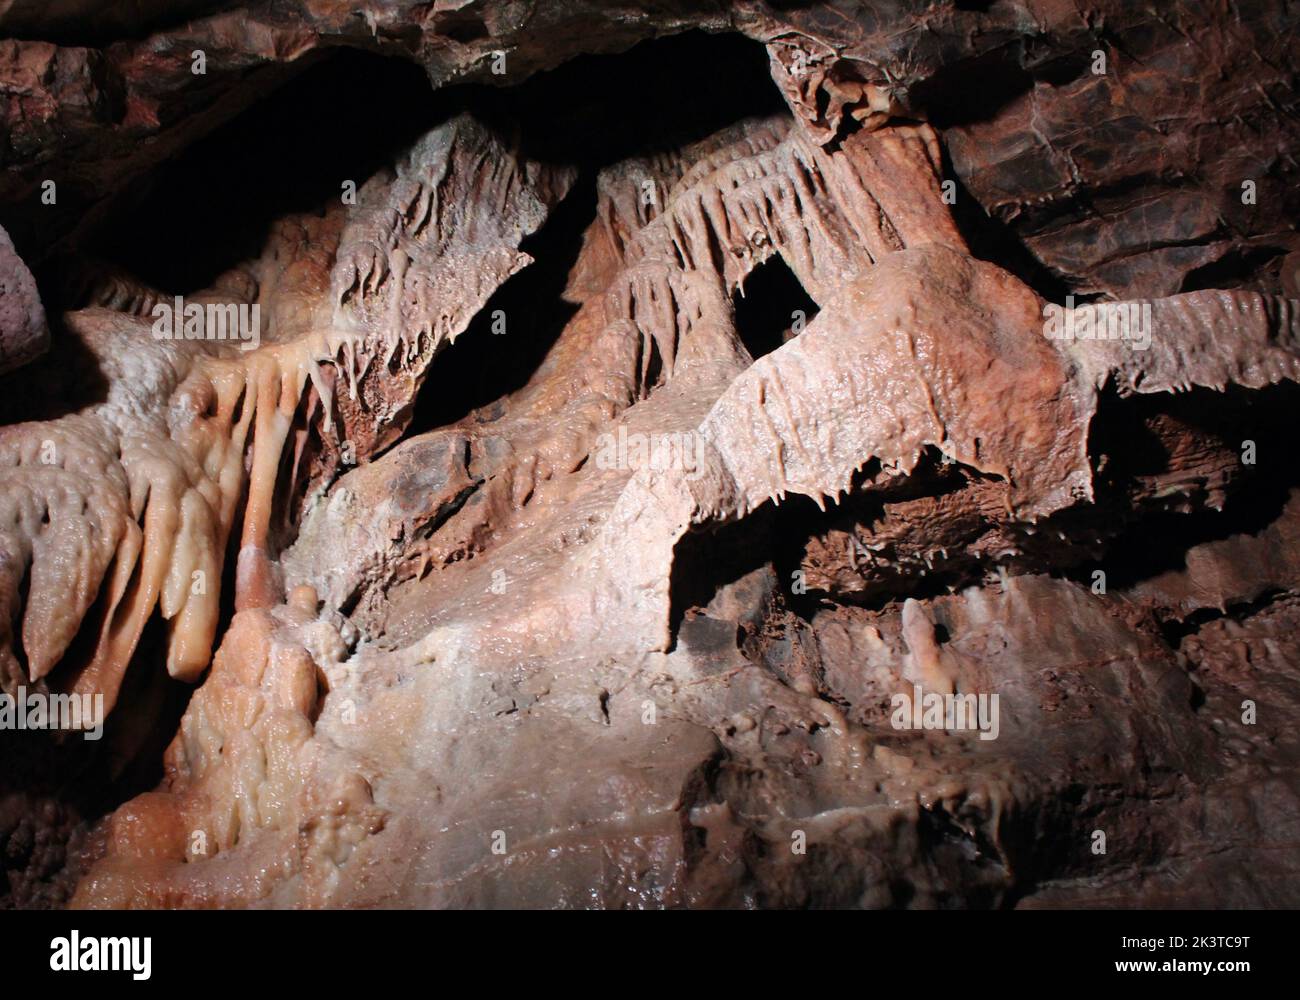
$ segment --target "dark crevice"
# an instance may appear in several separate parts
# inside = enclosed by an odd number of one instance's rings
[[[1009,104],[1032,88],[1034,81],[1033,75],[1021,64],[1024,54],[1018,47],[1007,47],[959,64],[941,68],[911,88],[909,96],[911,104],[925,112],[927,120],[940,129],[991,121]]]
[[[1184,617],[1162,617],[1159,622],[1160,631],[1166,642],[1174,649],[1178,649],[1186,637],[1194,634],[1209,623],[1225,619],[1239,621],[1249,618],[1265,610],[1287,596],[1287,591],[1270,589],[1250,601],[1229,604],[1226,608],[1199,608]]]
[[[1245,288],[1258,289],[1265,283],[1272,284],[1271,291],[1286,293],[1280,272],[1286,253],[1286,248],[1277,246],[1266,246],[1231,250],[1215,261],[1192,270],[1185,275],[1179,291],[1184,292],[1213,289]]]
[[[1096,569],[1105,571],[1108,589],[1128,587],[1167,571],[1185,569],[1187,551],[1196,545],[1223,540],[1235,535],[1255,535],[1276,521],[1293,490],[1300,486],[1300,468],[1292,459],[1291,425],[1300,403],[1300,385],[1285,383],[1261,391],[1232,386],[1222,393],[1202,388],[1179,394],[1150,394],[1121,399],[1104,395],[1089,441],[1095,460],[1107,455],[1106,470],[1099,478],[1098,505],[1091,517],[1117,517],[1131,506],[1125,498],[1128,484],[1161,468],[1169,456],[1151,429],[1151,420],[1164,414],[1216,440],[1239,455],[1243,440],[1255,441],[1257,462],[1241,466],[1222,510],[1204,509],[1186,513],[1173,509],[1153,509],[1129,515],[1127,523],[1107,541],[1104,557],[1080,564],[1062,575],[1085,583]]]
[[[1012,225],[991,215],[966,187],[953,165],[945,144],[943,148],[942,170],[944,178],[952,181],[955,200],[951,209],[954,222],[970,249],[971,255],[980,260],[992,261],[1013,274],[1048,301],[1062,302],[1072,289],[1060,276],[1043,264],[1025,244]]]
[[[189,20],[212,15],[240,5],[232,0],[100,0],[88,9],[84,5],[56,0],[16,0],[3,12],[2,25],[4,38],[51,42],[61,46],[104,48],[116,43],[146,40],[150,35],[165,33],[183,26]]]
[[[24,422],[55,420],[107,400],[110,386],[96,359],[80,339],[67,332],[61,316],[51,311],[48,315],[52,340],[58,346],[29,364],[0,377],[0,427]]]
[[[485,90],[475,104],[475,113],[506,128],[517,122],[522,131],[524,155],[544,161],[599,167],[673,148],[708,136],[744,118],[784,111],[785,105],[771,79],[765,47],[735,34],[714,35],[690,31],[666,38],[645,41],[620,54],[580,56],[551,71],[542,73],[515,87]]]
[[[503,283],[460,336],[436,358],[418,395],[407,437],[454,423],[523,387],[535,372],[578,306],[562,297],[571,266],[578,256],[584,233],[595,214],[595,176],[585,170],[565,200],[554,211],[544,226],[520,245],[534,262]]]
[[[523,155],[543,161],[577,166],[579,180],[545,225],[520,245],[535,261],[502,285],[457,340],[436,359],[420,392],[408,436],[454,423],[477,411],[481,420],[493,420],[492,404],[527,384],[579,306],[563,294],[586,231],[596,215],[596,178],[601,167],[705,138],[743,118],[771,113],[784,107],[770,77],[763,46],[737,36],[689,32],[664,39],[645,42],[618,56],[585,56],[510,88],[463,87],[465,101],[475,115],[505,134],[518,136]],[[751,351],[765,352],[779,345],[773,323],[801,308],[810,319],[816,308],[781,261],[759,269],[744,294],[758,296],[752,308],[737,304],[754,336]],[[651,358],[648,384],[656,384],[661,360]]]
[[[121,687],[118,706],[107,716],[100,739],[87,739],[75,732],[0,731],[0,758],[6,763],[0,770],[0,909],[61,906],[68,901],[76,881],[96,852],[91,832],[96,822],[136,796],[159,787],[164,778],[164,752],[177,730],[195,686],[170,679],[165,669],[167,628],[156,615],[145,629]],[[32,832],[41,825],[47,828],[40,836]],[[65,663],[56,673],[64,675]],[[49,827],[60,835],[50,836]]]
[[[344,181],[353,180],[358,187],[450,113],[451,93],[435,94],[421,68],[409,62],[344,48],[324,58],[231,121],[203,137],[119,198],[83,251],[119,267],[162,291],[183,294],[207,287],[222,272],[260,253],[274,221],[292,213],[317,212],[325,205],[341,203]],[[338,141],[338,123],[347,122],[348,141]]]
[[[756,359],[774,351],[802,331],[818,312],[817,306],[779,254],[773,254],[750,274],[734,297],[736,330],[751,356]]]
[[[936,450],[930,448],[909,477],[887,488],[861,492],[862,472],[849,496],[821,511],[809,497],[791,496],[775,507],[776,526],[765,558],[771,558],[790,610],[809,622],[823,608],[841,603],[878,611],[907,597],[927,600],[982,581],[998,566],[1010,574],[1045,573],[1089,587],[1095,570],[1103,570],[1108,590],[1121,590],[1167,571],[1183,569],[1190,547],[1243,534],[1255,535],[1276,521],[1293,490],[1300,488],[1300,468],[1289,459],[1290,416],[1300,407],[1300,386],[1286,383],[1259,391],[1233,387],[1220,394],[1204,388],[1177,394],[1152,394],[1122,398],[1105,393],[1090,436],[1091,461],[1098,472],[1095,502],[1059,510],[1029,531],[1016,529],[1017,553],[995,563],[954,548],[920,575],[911,556],[900,550],[897,564],[884,559],[861,592],[830,594],[810,587],[802,595],[791,588],[792,575],[802,567],[807,539],[878,522],[888,504],[924,497],[941,497],[966,487],[975,478],[989,478],[959,465],[945,466]],[[1154,427],[1172,419],[1204,444],[1229,456],[1238,454],[1242,440],[1255,441],[1259,463],[1234,469],[1223,510],[1182,508],[1209,502],[1205,487],[1190,482],[1190,494],[1162,497],[1148,484],[1165,470],[1171,457]],[[991,525],[974,525],[967,543],[974,543]]]
[[[689,532],[679,540],[674,552],[670,584],[670,632],[675,643],[685,621],[701,612],[722,588],[737,581],[766,564],[772,555],[774,521],[771,509],[766,505],[742,521],[720,526],[702,528]],[[721,647],[735,649],[734,626],[728,626],[717,633]]]

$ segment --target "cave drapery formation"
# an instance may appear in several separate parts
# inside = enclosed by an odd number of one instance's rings
[[[1300,253],[1295,27],[1282,0],[1228,4],[820,2],[655,5],[172,0],[101,4],[0,2],[0,686],[10,697],[103,696],[103,739],[75,732],[0,731],[0,905],[93,907],[1274,906],[1300,903],[1300,476],[1292,461],[1300,363]],[[924,692],[999,705],[996,729],[899,725],[895,697]],[[179,303],[174,338],[156,326]]]

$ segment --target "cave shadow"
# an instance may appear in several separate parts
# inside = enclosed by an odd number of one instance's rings
[[[81,251],[117,266],[166,293],[185,294],[208,287],[221,273],[261,252],[274,221],[288,214],[314,212],[343,197],[343,181],[352,180],[358,187],[411,146],[420,135],[451,115],[456,105],[454,94],[434,91],[422,69],[412,62],[344,47],[317,56],[309,67],[274,89],[237,116],[197,140],[116,198]]]
[[[597,207],[597,179],[600,169],[636,156],[648,156],[703,139],[742,119],[784,111],[785,105],[770,77],[765,48],[734,34],[717,36],[694,31],[643,42],[618,55],[585,55],[509,88],[465,87],[463,98],[475,116],[504,135],[516,136],[522,153],[535,160],[578,168],[576,184],[539,231],[520,244],[535,261],[503,283],[460,336],[430,366],[405,437],[451,425],[523,388],[536,372],[579,306],[562,295]],[[737,303],[745,318],[740,333],[752,328],[751,352],[765,353],[780,344],[771,323],[798,307],[811,317],[817,309],[782,262],[767,264],[754,273],[753,304]]]
[[[17,369],[0,376],[0,427],[28,421],[51,421],[107,401],[110,386],[99,361],[79,338],[68,331],[60,315],[50,313],[48,317],[50,332],[50,348],[44,355]]]
[[[735,328],[743,344],[755,360],[772,352],[797,335],[814,319],[818,312],[817,305],[791,270],[781,254],[774,253],[756,267],[733,296]]]
[[[595,172],[584,169],[564,201],[558,205],[542,228],[521,242],[520,250],[535,259],[502,284],[459,336],[435,358],[416,397],[413,415],[404,439],[451,424],[522,388],[536,371],[579,306],[563,297],[571,268],[581,249],[583,236],[596,214]]]
[[[1167,414],[1209,434],[1238,451],[1245,440],[1255,441],[1257,460],[1254,465],[1243,465],[1241,478],[1230,489],[1222,510],[1205,509],[1189,513],[1156,511],[1137,518],[1108,543],[1103,558],[1086,562],[1060,575],[1084,583],[1097,568],[1106,572],[1107,588],[1128,588],[1168,572],[1186,569],[1186,552],[1195,546],[1223,540],[1236,535],[1257,535],[1277,520],[1293,491],[1300,487],[1300,463],[1296,463],[1293,438],[1294,414],[1300,411],[1300,385],[1286,382],[1257,391],[1234,385],[1221,392],[1201,387],[1175,394],[1136,395],[1124,398],[1103,391],[1089,440],[1090,451],[1096,458],[1104,453],[1114,458],[1116,473],[1098,485],[1109,494],[1120,493],[1124,481],[1155,469],[1167,458],[1162,445],[1144,423],[1156,414]]]

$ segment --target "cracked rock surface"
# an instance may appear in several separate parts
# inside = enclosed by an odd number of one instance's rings
[[[1300,374],[1294,18],[1282,2],[1077,8],[1052,2],[735,4],[194,2],[92,5],[0,4],[0,552],[0,905],[15,907],[1288,907],[1300,904],[1300,477],[1292,460]],[[95,707],[97,719],[17,727],[27,703]]]

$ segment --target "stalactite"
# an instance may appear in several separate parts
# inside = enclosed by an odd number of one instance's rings
[[[404,391],[412,395],[433,353],[460,333],[494,288],[529,260],[516,249],[521,237],[539,226],[572,181],[572,171],[524,164],[486,128],[465,115],[433,130],[391,174],[382,173],[365,186],[358,209],[345,221],[337,210],[276,224],[263,257],[222,277],[213,289],[187,297],[191,303],[222,303],[223,290],[242,290],[265,309],[256,351],[204,339],[158,340],[142,311],[174,299],[92,269],[87,298],[121,307],[116,311],[97,307],[68,314],[69,325],[108,370],[110,398],[80,414],[0,429],[0,463],[18,471],[0,483],[0,540],[5,630],[22,609],[25,670],[8,640],[1,643],[0,677],[7,689],[29,680],[102,695],[111,709],[146,624],[156,609],[168,625],[167,671],[191,682],[207,667],[218,629],[226,548],[238,530],[234,602],[237,610],[268,607],[284,599],[270,528],[291,499],[276,492],[283,465],[302,462],[304,439],[291,430],[317,420],[322,438],[342,450],[335,383],[341,378],[355,404],[379,408],[349,417],[348,433],[362,432],[361,419],[381,426],[403,402],[360,392],[377,359],[386,374],[390,361],[411,374]],[[85,660],[55,671],[101,591],[103,612],[93,649]],[[435,189],[454,184],[458,197],[444,202]],[[459,252],[460,240],[473,240],[476,257]],[[26,600],[20,604],[20,585],[30,566]],[[354,460],[375,445],[360,439]]]

